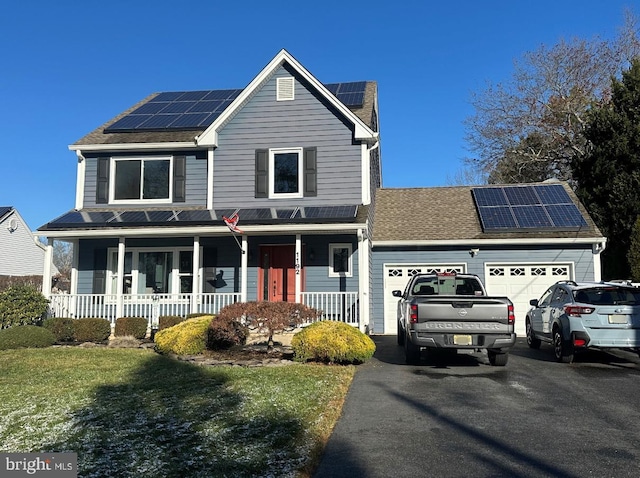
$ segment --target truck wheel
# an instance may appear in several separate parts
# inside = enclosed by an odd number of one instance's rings
[[[535,333],[534,332],[529,318],[527,318],[526,323],[526,337],[527,343],[529,347],[535,349],[539,349],[541,344],[541,340],[535,337]]]
[[[400,325],[399,321],[397,324],[397,344],[400,346],[404,345],[405,339],[405,335],[404,331]]]
[[[572,363],[574,358],[574,354],[573,347],[566,341],[564,339],[562,332],[560,328],[555,328],[553,337],[554,353],[555,357],[558,362],[567,363]]]
[[[404,337],[405,360],[407,364],[418,364],[420,361],[420,347],[419,347],[412,343],[409,337]]]
[[[505,366],[508,361],[508,353],[501,353],[491,350],[487,351],[489,361],[492,366]]]

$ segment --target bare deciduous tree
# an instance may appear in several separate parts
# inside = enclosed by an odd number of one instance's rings
[[[536,51],[526,53],[520,61],[515,62],[513,75],[508,82],[490,85],[483,91],[472,96],[471,102],[475,109],[475,114],[466,120],[468,148],[477,156],[465,159],[465,166],[486,176],[491,183],[505,183],[539,181],[550,178],[572,181],[571,163],[574,156],[587,154],[590,146],[584,136],[585,114],[594,102],[609,101],[611,77],[620,77],[622,71],[630,64],[631,59],[640,55],[640,43],[636,19],[632,12],[626,11],[624,25],[613,42],[596,38],[589,41],[581,39],[563,40],[550,48],[542,46]]]

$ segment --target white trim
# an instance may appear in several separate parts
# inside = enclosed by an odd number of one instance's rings
[[[398,247],[407,246],[425,246],[458,245],[464,246],[475,245],[525,245],[556,244],[587,244],[600,243],[607,240],[603,237],[589,237],[587,238],[527,238],[505,239],[472,239],[446,240],[413,240],[391,241],[373,241],[373,247],[383,247],[394,246]]]
[[[137,150],[146,151],[152,149],[165,150],[172,149],[170,150],[193,149],[198,145],[195,141],[189,142],[176,142],[154,143],[130,143],[108,144],[91,144],[81,145],[77,144],[69,145],[68,149],[72,151],[77,151],[79,150],[87,152],[100,151],[128,151]]]
[[[370,292],[370,281],[369,275],[370,271],[369,264],[369,240],[366,234],[366,228],[358,231],[358,272],[359,308],[359,325],[362,332],[367,333],[371,333],[370,320],[370,306],[369,302]]]
[[[241,285],[240,283],[241,291],[241,302],[247,302],[248,275],[248,239],[246,235],[242,235],[241,267]]]
[[[361,188],[362,186],[361,200],[363,205],[368,205],[371,201],[370,167],[370,156],[369,149],[365,143],[361,143],[361,168],[362,172],[361,177]]]
[[[269,148],[269,199],[292,198],[302,198],[304,193],[303,147],[294,147],[292,148]],[[290,153],[296,153],[298,157],[298,193],[275,193],[275,156],[279,154],[287,154]]]
[[[86,230],[58,231],[52,230],[42,231],[38,234],[54,238],[88,238],[122,236],[131,237],[150,237],[206,235],[216,235],[220,236],[229,235],[228,226],[196,226],[192,227],[177,227],[171,228],[167,227],[149,228],[117,228],[94,230]],[[361,222],[352,224],[300,224],[278,225],[276,230],[273,226],[256,225],[252,226],[243,225],[242,229],[245,234],[258,235],[277,235],[312,232],[329,234],[340,233],[356,233],[362,226]]]
[[[210,147],[207,151],[207,200],[207,210],[213,210],[213,191],[214,169],[214,148]]]
[[[79,240],[71,241],[72,245],[72,264],[70,282],[70,294],[78,294],[78,285],[77,283],[78,279],[79,257]]]
[[[137,205],[148,204],[169,204],[173,202],[173,180],[174,156],[152,156],[148,157],[142,156],[128,156],[124,157],[110,157],[109,186],[109,204],[117,205],[126,204],[133,204]],[[116,177],[116,166],[117,162],[124,162],[127,161],[141,161],[140,180],[140,199],[115,199]],[[169,161],[168,197],[155,199],[142,199],[144,187],[144,169],[146,161]]]
[[[329,253],[328,254],[328,277],[353,277],[353,247],[351,243],[329,243],[328,248]],[[333,257],[333,249],[348,249],[348,257],[347,272],[335,272],[334,268]]]
[[[79,210],[83,208],[84,202],[84,189],[85,185],[86,163],[85,157],[82,154],[82,150],[76,150],[76,154],[78,162],[77,169],[76,191],[75,204],[75,208]]]
[[[45,252],[44,257],[42,292],[43,295],[48,298],[51,294],[52,271],[53,257],[53,245],[54,241],[53,238],[48,238],[48,241]]]
[[[354,124],[354,139],[359,140],[377,139],[378,134],[373,131],[341,102],[318,80],[283,48],[260,72],[241,93],[203,133],[196,137],[197,144],[201,146],[217,146],[217,132],[220,127],[226,124],[249,99],[262,84],[269,79],[276,69],[286,62],[304,79],[312,85],[332,106]]]

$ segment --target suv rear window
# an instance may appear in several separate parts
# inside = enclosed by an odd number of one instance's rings
[[[635,288],[617,287],[595,287],[593,288],[574,290],[574,298],[576,302],[597,305],[640,305],[640,289]]]

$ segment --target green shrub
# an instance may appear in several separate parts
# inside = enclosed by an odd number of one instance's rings
[[[172,327],[157,332],[154,338],[156,351],[163,353],[171,353],[179,355],[192,355],[204,353],[206,346],[207,329],[214,316],[209,315],[188,319]]]
[[[20,325],[6,329],[0,330],[0,350],[4,350],[20,348],[36,348],[49,347],[55,343],[56,339],[52,332],[40,326],[28,325]]]
[[[132,336],[138,339],[143,339],[146,337],[148,322],[144,317],[120,317],[116,319],[114,332],[114,336]]]
[[[18,325],[35,325],[40,323],[47,310],[49,302],[40,291],[31,286],[21,285],[16,285],[8,288],[0,293],[0,329]]]
[[[74,340],[74,329],[75,319],[62,317],[52,317],[44,320],[43,327],[52,332],[55,337],[57,342],[69,342]]]
[[[77,319],[74,324],[74,340],[78,342],[89,342],[102,343],[107,341],[111,333],[111,325],[109,320],[100,318],[85,318],[81,319]]]
[[[169,315],[164,316],[159,316],[158,323],[158,331],[171,327],[180,323],[185,320],[182,316]]]
[[[314,361],[345,364],[350,363],[358,364],[370,359],[375,351],[375,345],[371,338],[354,327],[341,322],[325,321],[312,324],[293,336],[291,344],[294,354],[294,359],[301,362]]]
[[[249,332],[249,328],[233,318],[227,317],[214,317],[210,323],[207,332],[206,348],[210,350],[216,350],[227,349],[236,345],[245,345]]]

